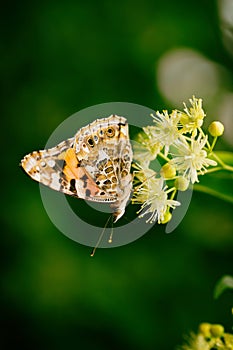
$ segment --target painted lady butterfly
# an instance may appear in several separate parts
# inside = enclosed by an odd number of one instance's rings
[[[107,118],[99,119],[84,127],[79,130],[74,137],[60,143],[56,146],[47,150],[35,151],[25,156],[21,162],[21,166],[31,178],[53,189],[75,197],[98,202],[108,202],[113,210],[113,223],[121,218],[123,214],[132,189],[132,176],[130,172],[132,157],[132,148],[129,140],[128,125],[125,118],[116,115],[112,115]]]

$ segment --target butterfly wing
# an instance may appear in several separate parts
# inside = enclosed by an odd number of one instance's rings
[[[62,142],[55,147],[47,150],[35,151],[25,156],[21,161],[21,165],[25,172],[33,179],[57,191],[80,198],[94,201],[105,202],[105,201],[112,202],[117,199],[113,196],[110,198],[99,188],[85,168],[82,164],[81,160],[78,160],[73,147],[74,142],[74,138],[72,138]]]
[[[130,169],[132,160],[132,151],[129,139],[128,130],[128,125],[125,118],[114,115],[107,118],[98,119],[92,123],[80,129],[74,137],[62,142],[55,147],[47,150],[37,151],[31,153],[24,157],[20,165],[31,178],[53,189],[80,198],[100,202],[110,202],[114,211],[115,221],[117,221],[123,214],[132,189],[132,177],[130,173]]]
[[[55,147],[51,148],[47,150],[35,151],[25,156],[21,161],[21,165],[24,171],[33,179],[55,190],[63,192],[73,196],[73,191],[71,190],[69,185],[63,173],[63,169],[65,164],[65,157],[67,150],[71,148],[74,142],[74,138],[71,138],[62,142]]]
[[[83,128],[76,134],[75,138],[74,147],[77,154],[77,158],[80,159],[81,165],[91,177],[97,186],[101,189],[101,193],[108,199],[115,198],[114,202],[111,206],[117,221],[123,214],[132,189],[132,177],[130,173],[132,158],[132,150],[128,133],[128,125],[125,118],[114,115],[112,116],[98,120]]]

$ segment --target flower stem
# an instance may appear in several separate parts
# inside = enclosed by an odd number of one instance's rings
[[[168,162],[171,160],[167,157],[161,152],[159,152],[158,155],[163,159]]]
[[[200,192],[206,193],[216,197],[222,199],[231,203],[233,203],[233,201],[232,196],[222,193],[219,192],[205,186],[203,186],[199,184],[195,184],[195,185],[194,189]]]
[[[223,169],[233,172],[233,167],[224,163],[221,159],[222,158],[220,158],[213,152],[211,152],[211,154],[222,167]]]
[[[219,137],[215,136],[213,140],[212,144],[210,148],[210,152],[212,152],[214,147],[215,147],[216,141],[217,143],[217,138]]]
[[[202,129],[201,128],[200,126],[198,129],[202,136],[205,137],[206,137],[206,136]],[[208,149],[212,151],[210,144],[208,140],[208,138],[206,143],[208,147]]]
[[[223,169],[222,167],[214,167],[216,168],[212,168],[205,171],[205,174],[214,172],[219,171]],[[201,173],[197,175],[203,175]]]
[[[172,201],[175,196],[177,191],[177,189],[173,187],[174,188],[172,188],[166,192],[168,193],[171,192],[172,189],[173,191],[170,198]]]

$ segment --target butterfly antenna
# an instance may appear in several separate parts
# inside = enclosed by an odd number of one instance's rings
[[[111,232],[109,238],[108,243],[112,243],[113,233],[113,215],[111,215],[112,220],[111,225]]]
[[[110,219],[111,219],[112,215],[110,216],[109,216],[108,220],[107,220],[105,225],[101,233],[97,242],[90,255],[92,257],[94,256],[95,252],[97,249],[103,237],[105,231]]]

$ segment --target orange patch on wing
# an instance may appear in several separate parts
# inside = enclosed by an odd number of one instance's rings
[[[80,177],[80,173],[79,168],[78,166],[79,162],[77,159],[74,149],[70,148],[66,151],[66,153],[64,159],[66,163],[63,169],[63,173],[67,176],[68,179],[73,179],[71,178],[79,179]]]
[[[89,190],[89,195],[90,197],[94,197],[98,194],[100,190],[93,180],[87,172],[84,167],[79,167],[79,162],[75,153],[74,149],[70,148],[66,152],[64,159],[66,163],[64,167],[63,172],[66,176],[69,182],[72,179],[82,180],[83,182],[83,186],[79,188],[79,194],[83,197],[81,198],[86,198],[87,194],[86,190]]]

